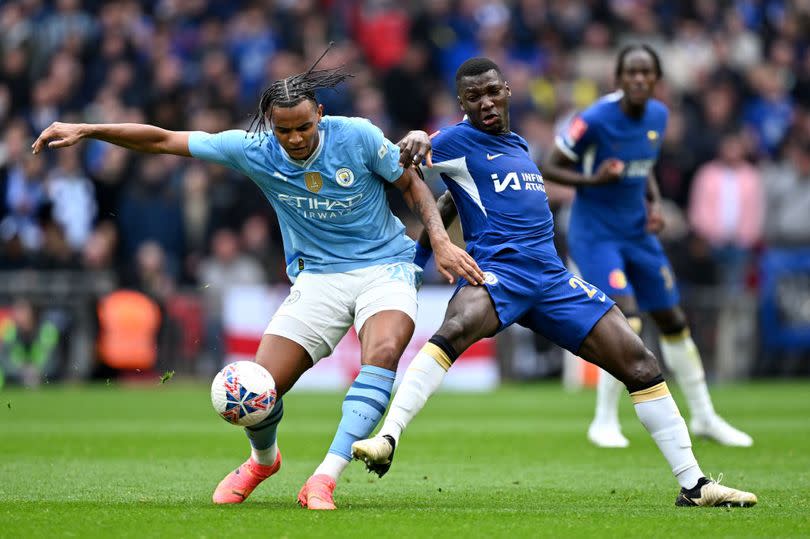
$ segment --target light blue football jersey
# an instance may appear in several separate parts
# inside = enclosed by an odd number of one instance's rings
[[[389,209],[383,182],[394,182],[404,171],[399,165],[399,148],[384,137],[382,131],[365,119],[324,115],[319,125],[319,146],[305,162],[291,158],[272,134],[252,135],[242,130],[231,130],[215,134],[192,132],[189,139],[189,151],[194,157],[221,164],[247,175],[260,187],[277,214],[283,238],[288,275],[293,282],[300,272],[326,273],[343,272],[379,264],[412,261],[414,256],[414,242],[406,236],[403,224]]]

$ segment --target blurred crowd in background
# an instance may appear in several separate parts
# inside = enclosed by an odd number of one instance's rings
[[[512,128],[526,138],[541,169],[561,122],[612,89],[616,52],[623,44],[645,42],[659,51],[664,74],[655,94],[671,108],[670,120],[656,172],[666,204],[667,228],[662,235],[682,287],[711,286],[738,293],[755,293],[760,283],[760,257],[770,248],[799,254],[810,248],[810,0],[670,1],[649,0],[431,0],[403,2],[388,0],[275,0],[222,2],[213,0],[0,0],[0,270],[72,270],[107,273],[115,286],[140,290],[162,307],[180,292],[195,291],[206,313],[218,313],[226,284],[286,283],[279,228],[268,202],[248,179],[216,165],[170,156],[138,155],[96,140],[33,157],[30,142],[52,122],[146,122],[170,129],[216,131],[246,126],[263,87],[272,81],[307,69],[332,40],[336,43],[321,65],[345,65],[354,75],[346,85],[318,96],[329,114],[370,118],[394,142],[410,129],[433,130],[461,119],[452,81],[456,67],[468,57],[484,55],[499,63],[512,89]],[[546,185],[557,220],[560,252],[565,253],[566,210],[575,194],[569,189]],[[395,193],[391,205],[413,234],[418,224]],[[794,308],[810,316],[808,299]]]

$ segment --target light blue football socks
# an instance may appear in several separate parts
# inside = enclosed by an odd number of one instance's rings
[[[343,415],[332,443],[325,458],[312,475],[325,474],[337,480],[351,460],[351,446],[356,441],[368,437],[373,431],[386,411],[396,373],[390,370],[365,364],[361,369],[357,377],[345,396],[342,407]]]
[[[348,391],[344,400],[342,408],[343,415],[336,434],[328,452],[339,456],[348,461],[351,461],[351,446],[353,442],[368,437],[378,424],[387,409],[396,372],[375,366],[365,365],[361,369],[353,384]]]

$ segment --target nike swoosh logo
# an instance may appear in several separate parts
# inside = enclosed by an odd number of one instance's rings
[[[502,153],[496,154],[495,155],[491,155],[487,153],[486,158],[487,156],[487,160],[492,160],[505,154]]]

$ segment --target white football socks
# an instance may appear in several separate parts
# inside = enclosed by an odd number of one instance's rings
[[[346,460],[340,456],[333,453],[327,453],[324,459],[314,472],[313,475],[326,474],[336,481],[351,461]]]
[[[441,349],[431,343],[427,343],[411,362],[395,395],[379,435],[390,435],[398,442],[402,432],[414,417],[424,406],[427,400],[440,386],[446,373],[450,366],[450,361]]]
[[[596,396],[596,408],[593,422],[602,425],[610,425],[618,427],[619,423],[618,412],[620,394],[625,390],[625,385],[603,369],[599,369],[599,375]]]
[[[694,487],[699,479],[704,476],[693,454],[691,441],[686,425],[664,381],[652,387],[631,394],[638,418],[649,432],[661,452],[668,462],[673,473],[681,486],[688,489]]]
[[[709,393],[699,352],[687,328],[681,334],[669,336],[662,336],[660,342],[663,361],[672,374],[686,398],[692,419],[705,420],[712,418],[716,415]]]
[[[593,424],[619,427],[618,409],[620,395],[625,389],[625,385],[605,370],[599,368],[599,376],[597,385],[596,402],[596,409]],[[634,315],[630,315],[627,319],[628,324],[637,335],[641,335],[643,326],[641,317]]]
[[[251,447],[251,455],[254,461],[262,465],[274,465],[278,451],[277,443],[274,442],[269,448],[263,449],[258,449]]]

